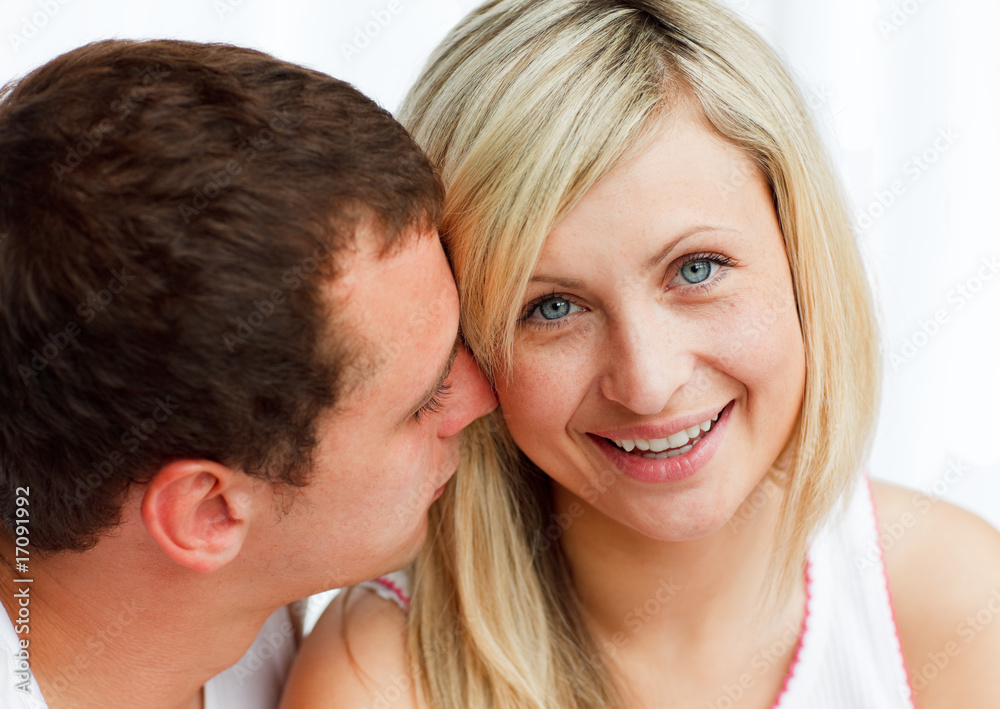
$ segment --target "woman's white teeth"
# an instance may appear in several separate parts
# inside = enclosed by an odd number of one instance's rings
[[[642,457],[652,459],[662,459],[669,458],[684,454],[693,448],[693,444],[689,444],[677,449],[669,450],[665,452],[656,454],[648,454]]]
[[[649,450],[653,452],[660,452],[665,450],[670,447],[674,447],[669,443],[669,439],[651,439],[649,442]]]
[[[612,440],[616,445],[627,452],[631,452],[635,449],[648,453],[642,457],[660,459],[671,457],[685,453],[693,447],[693,443],[688,444],[696,439],[709,430],[714,422],[720,417],[717,413],[712,419],[690,427],[664,438],[658,439]]]
[[[667,440],[669,443],[669,448],[675,448],[687,444],[689,437],[686,430],[683,430],[668,437]]]

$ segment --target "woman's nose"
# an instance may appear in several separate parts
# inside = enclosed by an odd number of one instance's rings
[[[604,362],[605,371],[601,379],[601,391],[606,398],[622,405],[638,415],[650,416],[661,412],[675,392],[690,379],[693,368],[693,358],[686,353],[682,345],[682,338],[663,323],[639,322],[635,318],[614,325],[607,357]]]

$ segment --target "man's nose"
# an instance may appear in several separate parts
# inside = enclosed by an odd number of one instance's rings
[[[443,438],[455,435],[476,419],[493,411],[498,405],[493,389],[487,378],[480,369],[469,351],[464,345],[460,345],[448,379],[451,389],[450,403],[443,418],[438,435]]]

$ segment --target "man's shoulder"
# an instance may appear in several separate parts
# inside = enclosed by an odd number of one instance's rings
[[[309,709],[313,707],[390,705],[402,709],[416,706],[406,647],[406,614],[398,605],[364,589],[353,589],[336,597],[304,642],[289,679],[282,706],[286,708]]]
[[[983,681],[986,671],[1000,666],[1000,533],[976,515],[951,504],[905,488],[873,481],[872,490],[877,509],[889,584],[900,641],[918,706],[924,707],[971,706],[1000,706],[1000,694]]]

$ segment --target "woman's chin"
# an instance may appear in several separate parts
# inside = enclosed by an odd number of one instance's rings
[[[677,510],[662,510],[627,519],[619,519],[619,521],[644,536],[657,541],[678,543],[700,540],[725,531],[731,524],[736,506],[720,506],[681,512]]]

